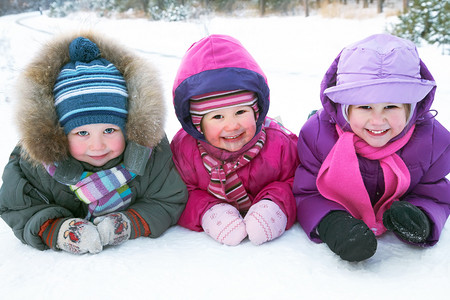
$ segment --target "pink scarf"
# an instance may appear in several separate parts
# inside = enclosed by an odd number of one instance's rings
[[[393,201],[398,200],[407,190],[410,184],[410,173],[403,161],[395,152],[402,148],[409,140],[414,130],[414,126],[401,138],[382,147],[373,147],[369,145],[361,138],[351,132],[344,132],[336,125],[339,138],[320,168],[316,182],[319,192],[326,198],[341,204],[352,215],[356,218],[363,220],[377,236],[387,231],[382,222],[383,213],[389,208]],[[371,160],[379,160],[383,172],[385,185],[385,192],[379,201],[372,207],[371,201],[365,187],[359,168],[357,154]]]
[[[208,186],[208,191],[213,195],[220,199],[225,201],[236,207],[239,211],[245,211],[249,209],[251,205],[251,202],[243,184],[236,171],[240,168],[244,166],[259,153],[265,143],[266,135],[264,128],[255,144],[236,159],[230,162],[224,162],[214,157],[207,152],[199,141],[198,145],[204,165],[212,177]]]

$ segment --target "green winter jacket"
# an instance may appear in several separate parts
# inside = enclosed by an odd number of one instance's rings
[[[21,156],[21,149],[18,145],[13,151],[2,176],[3,184],[0,190],[0,214],[4,221],[12,228],[14,233],[22,242],[41,250],[48,248],[38,234],[42,225],[49,219],[78,217],[83,219],[87,214],[88,209],[86,204],[77,198],[68,186],[57,181],[49,175],[43,166],[35,166],[28,160]],[[168,141],[166,137],[153,150],[149,160],[142,156],[145,167],[144,174],[135,178],[128,184],[132,192],[131,205],[126,209],[133,209],[148,223],[151,232],[150,237],[158,237],[171,226],[176,224],[184,208],[187,197],[186,188],[174,166]],[[101,170],[71,158],[69,160],[71,170],[82,170],[96,172]],[[102,169],[109,169],[119,164],[123,158],[123,155],[108,162]],[[81,174],[75,178],[80,178]]]
[[[84,171],[98,172],[102,169],[109,169],[123,162],[127,169],[138,175],[128,183],[132,193],[132,199],[127,211],[133,210],[140,224],[150,229],[150,237],[158,237],[171,226],[176,224],[185,206],[187,199],[187,190],[172,161],[172,153],[164,131],[165,112],[163,94],[158,74],[152,65],[132,52],[101,35],[90,32],[83,32],[57,37],[48,43],[25,69],[19,79],[16,100],[18,107],[17,117],[20,139],[18,146],[14,149],[2,176],[3,184],[0,190],[0,213],[2,218],[12,229],[14,233],[22,242],[41,250],[49,248],[39,235],[44,223],[51,219],[85,218],[89,207],[77,198],[67,185],[76,183]],[[123,75],[127,83],[128,95],[128,116],[126,126],[126,137],[127,145],[124,153],[100,168],[78,161],[70,156],[67,139],[58,121],[54,107],[53,86],[60,69],[69,61],[68,46],[72,40],[79,36],[85,37],[98,44],[102,57],[112,62]],[[56,174],[52,177],[48,174],[42,164],[57,164]],[[132,226],[131,238],[143,235],[140,226]],[[56,238],[54,238],[50,248],[56,249]]]

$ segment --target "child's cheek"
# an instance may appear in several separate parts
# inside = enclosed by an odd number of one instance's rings
[[[120,138],[115,139],[113,143],[111,144],[110,149],[111,151],[115,151],[114,152],[117,156],[123,153],[126,145],[125,140],[122,135],[122,137]]]
[[[69,151],[71,155],[75,158],[76,158],[85,153],[85,145],[82,143],[76,140],[70,140],[69,138]]]

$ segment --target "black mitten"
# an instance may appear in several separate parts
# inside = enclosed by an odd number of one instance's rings
[[[428,237],[430,233],[430,222],[424,212],[409,202],[403,201],[395,201],[388,210],[383,213],[383,225],[389,230],[394,232],[400,236],[400,238],[408,242],[417,243],[424,242]]]
[[[318,225],[318,232],[322,241],[325,242],[332,251],[337,254],[343,259],[349,261],[361,261],[369,258],[375,254],[377,246],[377,241],[375,235],[363,221],[355,218],[345,211],[333,211],[324,217]]]

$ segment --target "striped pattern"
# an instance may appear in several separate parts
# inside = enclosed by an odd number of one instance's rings
[[[92,64],[93,63],[88,64],[80,62],[76,64],[74,69],[69,68],[61,70],[54,88],[55,105],[59,105],[64,101],[75,96],[101,93],[112,94],[117,94],[128,97],[125,81],[122,75],[112,63],[107,64],[106,66],[102,65],[100,60],[97,59],[98,63]]]
[[[251,202],[245,189],[236,171],[251,161],[260,151],[264,145],[266,137],[265,129],[263,129],[259,138],[255,145],[239,157],[236,161],[225,163],[208,154],[204,147],[198,142],[199,151],[200,151],[203,163],[206,169],[210,173],[211,179],[207,189],[210,193],[218,198],[231,204],[241,211],[245,211],[249,209]]]
[[[57,241],[57,238],[61,224],[67,219],[61,218],[58,218],[54,219],[50,219],[45,222],[41,225],[40,230],[38,234],[46,245],[50,248],[53,249],[57,249],[56,245]]]
[[[129,209],[123,213],[127,216],[130,221],[131,228],[131,232],[130,239],[134,239],[143,236],[148,237],[151,233],[151,231],[148,224],[140,214],[133,209]]]
[[[88,215],[86,219],[110,213],[125,208],[130,204],[132,195],[129,186],[126,184],[136,177],[135,173],[129,172],[122,163],[121,165],[110,169],[94,173],[88,172],[84,172],[79,182],[75,185],[69,185],[70,188],[80,200],[87,204],[89,209]]]
[[[192,121],[195,127],[200,131],[200,126],[203,116],[209,113],[220,109],[239,106],[251,106],[255,113],[257,119],[259,110],[257,93],[245,90],[232,90],[234,91],[213,92],[193,97],[190,100],[190,113]]]
[[[60,123],[63,127],[68,122],[78,117],[90,116],[94,116],[95,117],[99,115],[112,116],[116,116],[125,119],[127,115],[127,111],[124,109],[116,109],[112,107],[87,107],[81,109],[73,110],[69,112],[62,116],[60,120]]]
[[[58,76],[53,90],[55,101],[55,105],[60,124],[65,128],[66,135],[74,128],[87,124],[100,123],[116,124],[123,129],[128,112],[127,109],[127,102],[128,94],[125,80],[122,75],[114,65],[105,59],[97,59],[88,63],[80,62],[72,62],[68,64],[63,68]]]

